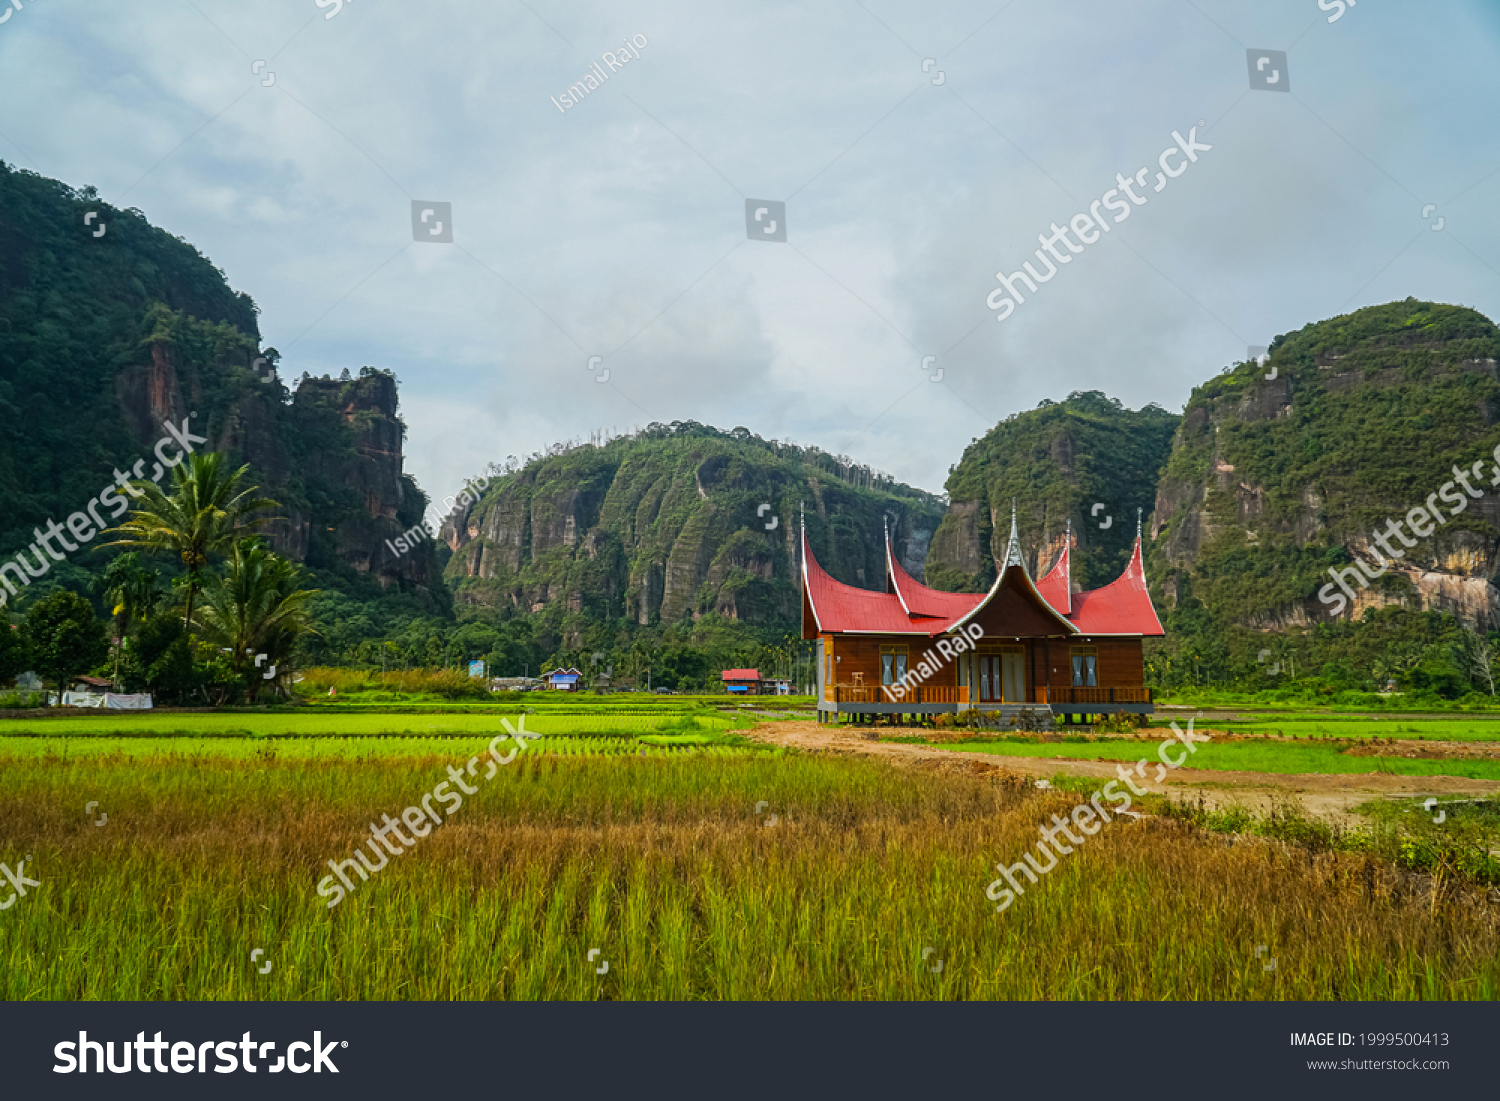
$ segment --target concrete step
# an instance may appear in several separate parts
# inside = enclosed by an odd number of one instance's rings
[[[1053,730],[1056,725],[1053,714],[1048,706],[1033,704],[1001,704],[997,705],[981,705],[980,710],[989,717],[989,721],[998,723],[1002,726],[1010,725],[1020,729]]]

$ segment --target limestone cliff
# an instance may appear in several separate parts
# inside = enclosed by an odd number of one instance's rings
[[[1342,615],[1359,617],[1366,608],[1392,604],[1451,612],[1470,622],[1495,615],[1498,595],[1493,582],[1500,559],[1500,507],[1491,478],[1500,475],[1491,452],[1500,440],[1500,386],[1496,372],[1500,335],[1493,323],[1472,310],[1407,299],[1308,326],[1273,342],[1268,363],[1241,363],[1193,392],[1156,495],[1151,566],[1158,598],[1170,606],[1187,592],[1222,621],[1265,630],[1326,622],[1338,605],[1317,598],[1335,570],[1359,561],[1381,576],[1367,587],[1351,584],[1356,597]],[[1413,545],[1393,542],[1398,559],[1383,552],[1373,538],[1398,521]],[[1482,462],[1476,498],[1455,487],[1455,467],[1468,468]],[[1416,530],[1407,528],[1412,509],[1437,509],[1439,523],[1414,516]]]
[[[996,561],[1003,560],[1014,501],[1024,557],[1034,577],[1048,570],[1060,554],[1070,521],[1075,545],[1072,569],[1074,584],[1088,589],[1112,581],[1124,568],[1135,533],[1137,509],[1149,509],[1178,418],[1153,405],[1134,412],[1099,392],[1086,392],[1015,415],[970,444],[946,484],[951,503],[932,540],[926,561],[929,584],[956,591],[978,591],[994,580]]]
[[[385,543],[420,520],[426,502],[402,469],[402,437],[394,377],[367,368],[355,379],[306,379],[294,396],[276,373],[277,352],[261,347],[256,305],[191,245],[150,224],[139,211],[110,208],[90,188],[77,189],[0,163],[0,418],[13,429],[0,434],[0,555],[26,544],[34,528],[71,513],[154,447],[168,421],[209,440],[205,445],[252,465],[255,484],[285,507],[267,532],[280,552],[337,575],[420,589],[434,578],[431,544],[398,557]],[[71,564],[87,572],[104,561],[95,555]],[[88,213],[100,229],[81,232]]]
[[[799,517],[804,511],[816,555],[835,575],[850,584],[877,587],[884,578],[883,529],[890,524],[898,556],[916,568],[940,516],[939,500],[817,451],[761,440],[742,429],[727,433],[692,423],[653,427],[634,437],[575,447],[534,461],[494,481],[478,503],[457,510],[444,526],[444,538],[453,551],[446,573],[459,604],[488,607],[506,615],[537,615],[570,646],[588,622],[623,619],[638,625],[668,624],[712,614],[761,626],[793,628],[799,614],[797,540]]]

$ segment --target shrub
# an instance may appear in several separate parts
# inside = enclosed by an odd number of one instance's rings
[[[483,678],[471,678],[457,670],[422,668],[382,673],[329,667],[315,667],[308,670],[299,685],[301,693],[308,696],[327,696],[330,688],[336,689],[338,695],[366,694],[366,700],[387,700],[394,702],[412,696],[435,695],[448,699],[491,699],[495,695],[489,691],[489,682]]]
[[[1140,728],[1146,725],[1146,716],[1123,712],[1117,712],[1103,717],[1093,724],[1093,732],[1098,733],[1107,733],[1130,734],[1138,732]]]

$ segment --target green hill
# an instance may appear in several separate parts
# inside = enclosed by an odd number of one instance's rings
[[[1133,412],[1100,392],[1076,392],[1060,403],[1044,402],[1038,408],[1011,416],[970,445],[951,472],[945,488],[952,503],[935,536],[927,560],[928,584],[953,591],[980,591],[995,578],[996,561],[1004,556],[1012,502],[1016,503],[1021,544],[1034,577],[1050,568],[1060,552],[1069,520],[1077,541],[1071,566],[1074,581],[1086,590],[1114,580],[1126,565],[1135,534],[1137,510],[1150,511],[1157,480],[1179,418],[1152,404]]]
[[[1468,308],[1407,300],[1332,318],[1275,339],[1266,365],[1234,365],[1192,392],[1158,490],[1149,571],[1157,599],[1167,607],[1168,657],[1177,659],[1176,676],[1225,681],[1286,663],[1300,646],[1305,667],[1337,682],[1372,683],[1377,662],[1395,670],[1426,665],[1434,678],[1445,663],[1438,644],[1455,631],[1455,621],[1493,624],[1500,509],[1492,488],[1493,450],[1500,441],[1500,332],[1490,320]],[[1386,557],[1370,537],[1444,489],[1454,494],[1454,468],[1483,461],[1482,475],[1462,512],[1438,501],[1445,520],[1417,539],[1378,581],[1356,592],[1349,608],[1318,598],[1332,582],[1328,570]]]
[[[461,615],[498,623],[520,617],[565,649],[611,649],[636,634],[674,627],[702,639],[712,627],[745,638],[740,626],[777,634],[797,630],[800,614],[796,535],[803,510],[815,555],[836,576],[852,585],[880,588],[884,575],[883,527],[889,522],[896,548],[907,567],[920,575],[924,552],[943,511],[941,500],[823,451],[760,439],[741,427],[728,432],[688,422],[652,426],[637,435],[575,447],[509,469],[445,524],[444,535],[453,552],[445,573]]]
[[[0,414],[8,428],[0,437],[0,557],[22,550],[49,520],[63,521],[141,459],[145,476],[159,467],[151,453],[167,421],[208,439],[198,449],[223,451],[250,464],[264,492],[285,506],[267,532],[277,550],[315,569],[319,586],[369,599],[405,592],[412,612],[440,612],[444,601],[430,546],[406,555],[392,555],[384,542],[419,520],[427,500],[403,470],[396,381],[389,373],[366,368],[355,378],[304,380],[294,396],[275,374],[278,352],[260,347],[256,305],[191,245],[148,223],[141,211],[111,208],[89,188],[79,189],[0,163]],[[108,559],[96,540],[26,591],[32,596],[57,583],[82,591]]]

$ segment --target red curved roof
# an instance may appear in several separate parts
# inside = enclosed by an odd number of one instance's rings
[[[903,606],[911,616],[949,620],[959,618],[973,610],[982,598],[984,594],[970,593],[950,593],[930,588],[912,578],[896,561],[888,538],[886,538],[888,581]]]
[[[1040,583],[1032,583],[1023,565],[1006,565],[988,593],[950,593],[932,589],[911,578],[896,562],[887,536],[887,591],[873,591],[846,585],[827,574],[813,557],[804,528],[801,534],[803,594],[812,616],[814,633],[861,633],[936,636],[962,625],[992,599],[1010,569],[1020,569],[1025,587],[1030,588],[1078,634],[1089,635],[1160,636],[1164,633],[1147,591],[1139,535],[1126,571],[1113,583],[1088,593],[1070,593],[1070,547],[1065,546],[1062,556]]]
[[[1141,539],[1137,536],[1131,559],[1124,573],[1115,581],[1097,590],[1074,595],[1072,613],[1069,617],[1086,635],[1124,635],[1163,636],[1165,632],[1161,626],[1148,592],[1143,566]]]
[[[864,590],[841,583],[826,573],[813,556],[804,530],[802,534],[802,567],[804,594],[811,607],[818,632],[830,633],[930,634],[929,626],[936,622],[930,619],[912,619],[894,592]]]
[[[1073,596],[1071,592],[1070,561],[1071,535],[1070,531],[1061,555],[1047,575],[1035,585],[1038,592],[1049,605],[1066,616],[1072,611],[1072,602]]]

